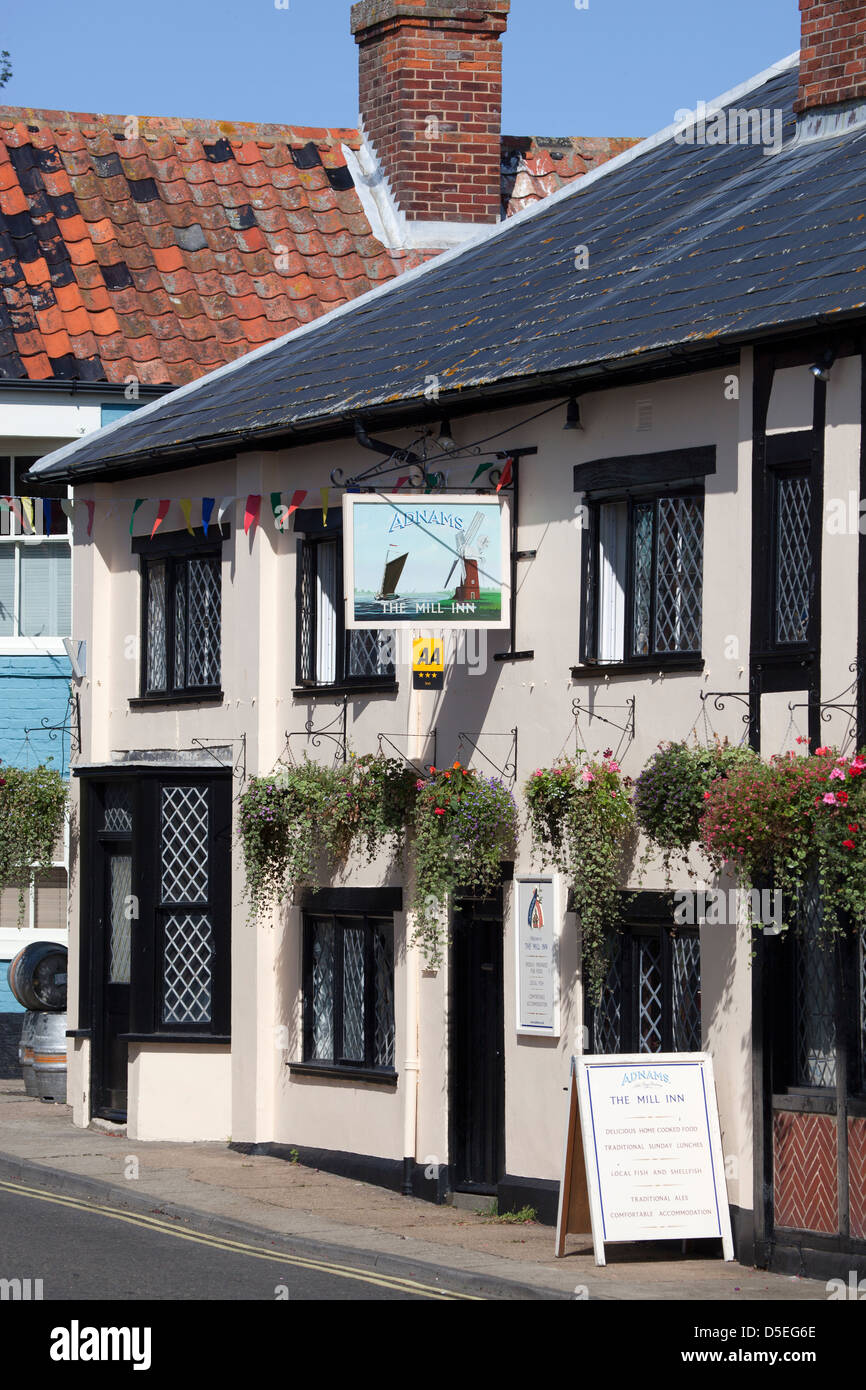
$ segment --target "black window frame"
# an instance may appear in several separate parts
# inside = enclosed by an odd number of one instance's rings
[[[301,1061],[290,1066],[293,1072],[329,1075],[396,1083],[396,1002],[394,998],[395,961],[395,930],[393,910],[387,897],[378,902],[362,903],[347,906],[327,901],[320,907],[308,900],[302,912],[302,1019]],[[360,927],[364,929],[364,1061],[338,1056],[342,1037],[344,977],[344,931]],[[313,1056],[314,1005],[313,974],[314,922],[330,921],[334,934],[334,949],[332,1014],[333,1059],[318,1059]],[[373,933],[384,926],[390,930],[390,962],[394,1041],[394,1059],[389,1067],[375,1063],[375,991],[368,986],[376,979],[373,949]]]
[[[583,544],[581,594],[581,634],[580,659],[583,668],[606,670],[701,666],[703,639],[705,533],[705,487],[703,480],[642,487],[595,490],[584,497],[588,511],[588,526],[582,530]],[[693,500],[699,504],[702,531],[701,550],[701,602],[700,613],[701,643],[699,647],[672,651],[654,650],[657,603],[658,508],[661,501],[675,498]],[[623,656],[615,660],[598,657],[598,638],[600,623],[600,558],[599,521],[601,505],[625,503],[628,509],[626,544],[626,576],[624,609]],[[651,640],[649,653],[634,652],[634,551],[635,517],[638,508],[649,503],[654,507],[651,598],[649,629]]]
[[[101,949],[93,922],[100,916],[99,890],[105,846],[130,845],[132,860],[131,890],[138,900],[138,915],[132,926],[130,968],[130,1031],[119,1036],[123,1042],[187,1042],[225,1044],[231,1042],[231,903],[232,780],[225,774],[160,767],[116,773],[106,768],[75,775],[82,775],[82,840],[85,869],[82,888],[79,1020],[88,1020],[94,1008],[101,1007]],[[173,911],[185,911],[188,904],[161,903],[161,804],[163,787],[206,788],[208,800],[208,894],[206,910],[211,919],[213,947],[211,962],[211,1005],[209,1022],[165,1022],[165,918]],[[131,813],[130,827],[111,831],[103,829],[106,788],[122,787],[128,791]],[[78,1032],[89,1034],[90,1026],[80,1026]],[[190,911],[202,911],[198,903]]]
[[[158,703],[185,703],[206,700],[222,700],[223,615],[222,610],[222,548],[227,536],[216,526],[206,535],[201,527],[192,534],[172,532],[152,538],[135,538],[132,544],[133,552],[139,555],[140,581],[140,663],[138,696],[130,700],[130,705]],[[220,567],[220,608],[219,637],[220,681],[204,685],[176,685],[175,680],[175,591],[178,573],[182,566],[187,573],[191,560],[216,560]],[[166,564],[165,597],[165,653],[166,687],[161,690],[148,687],[149,599],[149,573],[152,564]],[[189,582],[187,576],[185,586],[187,613],[187,633],[189,633]],[[185,656],[188,669],[190,645],[187,638]]]
[[[642,1052],[640,1045],[640,1001],[638,995],[637,955],[639,937],[651,937],[661,942],[662,1006],[661,1045],[657,1052],[676,1052],[673,1022],[674,994],[674,938],[697,940],[700,964],[701,953],[700,926],[680,925],[673,920],[672,901],[668,895],[651,892],[641,892],[630,896],[633,900],[624,902],[619,930],[608,946],[621,951],[620,978],[620,1033],[618,1051],[623,1054],[653,1056],[652,1052]],[[596,1010],[584,994],[584,1018],[587,1024],[587,1052],[596,1056]],[[702,1040],[701,987],[697,991],[699,1034]]]
[[[346,630],[343,576],[343,534],[341,525],[321,526],[321,513],[318,514],[320,525],[314,528],[309,525],[298,538],[296,557],[296,694],[363,692],[394,693],[398,688],[395,665],[381,675],[357,675],[348,673],[348,647],[352,630]],[[304,594],[303,573],[308,557],[315,558],[319,547],[327,543],[336,544],[336,570],[337,576],[336,605],[335,676],[333,681],[322,681],[310,673],[315,667],[317,613],[314,599],[314,577],[311,582],[310,593],[311,612],[306,643],[304,635]],[[297,531],[302,523],[296,523]],[[313,577],[317,571],[313,565]]]
[[[820,490],[815,488],[814,471],[809,444],[812,435],[804,431],[807,437],[803,445],[796,437],[776,462],[772,448],[773,436],[768,442],[767,480],[770,541],[767,551],[765,586],[768,601],[765,607],[766,623],[764,634],[764,647],[767,652],[796,654],[813,651],[817,648],[819,615],[816,610],[820,600],[819,575],[820,556],[819,549],[820,511],[816,517],[816,495]],[[810,532],[806,564],[809,575],[809,614],[803,637],[800,641],[783,641],[778,638],[780,536],[779,517],[781,484],[795,480],[807,481],[810,486]],[[792,462],[785,456],[793,452],[802,454],[798,460]]]

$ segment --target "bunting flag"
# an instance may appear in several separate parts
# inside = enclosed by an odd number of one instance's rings
[[[504,487],[508,486],[512,480],[513,468],[513,460],[509,457],[506,461],[501,477],[496,486],[497,493]]]
[[[52,530],[52,509],[51,498],[42,498],[43,528],[44,534],[50,535]]]
[[[75,502],[71,499],[60,499],[60,506],[71,527],[74,520],[74,516]]]
[[[202,523],[205,537],[207,537],[209,524],[215,503],[215,499],[211,497],[202,498]]]
[[[322,513],[323,527],[327,529],[327,520],[329,505],[329,488],[325,486],[320,488],[320,492],[322,507]]]
[[[282,529],[283,514],[282,509],[282,492],[272,492],[270,495],[270,503],[276,529]]]
[[[83,499],[87,508],[88,520],[86,533],[88,537],[91,537],[92,533],[94,519],[95,505],[95,501],[91,499]]]
[[[408,483],[412,480],[409,475],[403,475],[398,478],[393,491],[399,490],[404,484]]]
[[[249,534],[251,528],[255,528],[259,521],[262,498],[260,494],[251,494],[247,496],[245,508],[244,527],[245,534]]]
[[[134,500],[133,508],[130,519],[129,530],[130,537],[133,533],[135,517],[137,511],[146,499],[138,498]]]
[[[220,499],[218,509],[217,522],[220,527],[222,527],[223,518],[237,499],[235,496],[228,496]]]
[[[20,501],[21,509],[25,532],[30,535],[35,532],[33,499],[28,496],[21,496]]]
[[[167,515],[170,505],[170,499],[162,499],[159,501],[157,515],[151,533],[151,540],[156,532],[161,525]]]
[[[4,501],[23,530],[24,525],[18,501],[14,496],[4,496]]]
[[[476,470],[471,480],[470,485],[475,482],[477,478],[481,476],[484,472],[489,470],[490,466],[489,464],[481,464]]]
[[[191,536],[195,536],[191,522],[191,518],[192,498],[183,498],[179,500],[180,508],[184,517],[186,529]]]
[[[295,490],[292,496],[292,499],[288,509],[287,520],[290,520],[294,512],[300,508],[307,495],[307,490]]]

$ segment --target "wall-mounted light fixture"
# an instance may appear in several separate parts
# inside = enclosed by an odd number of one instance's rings
[[[446,417],[442,422],[437,442],[438,447],[447,452],[452,452],[458,447],[451,434],[450,420]]]
[[[836,359],[836,351],[832,348],[828,348],[816,362],[810,367],[810,371],[817,379],[825,382],[829,380],[830,371]]]
[[[578,398],[573,396],[568,400],[566,420],[563,428],[567,430],[583,429]]]

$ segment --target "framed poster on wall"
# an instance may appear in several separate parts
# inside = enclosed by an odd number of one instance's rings
[[[515,879],[516,1030],[521,1036],[560,1037],[560,992],[558,942],[560,911],[559,881],[556,876],[524,876]]]
[[[506,501],[487,495],[413,497],[400,494],[347,493],[343,497],[345,629],[390,629],[402,625],[440,629],[506,629],[510,622],[510,527]]]

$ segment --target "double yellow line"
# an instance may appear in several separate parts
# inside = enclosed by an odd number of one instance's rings
[[[428,1299],[450,1301],[483,1301],[479,1296],[450,1291],[413,1280],[374,1272],[366,1272],[348,1266],[270,1250],[242,1242],[194,1231],[179,1229],[176,1225],[153,1216],[128,1212],[122,1209],[47,1192],[21,1183],[0,1180],[0,1190],[123,1222],[223,1251],[348,1279],[394,1291],[414,1294]]]

